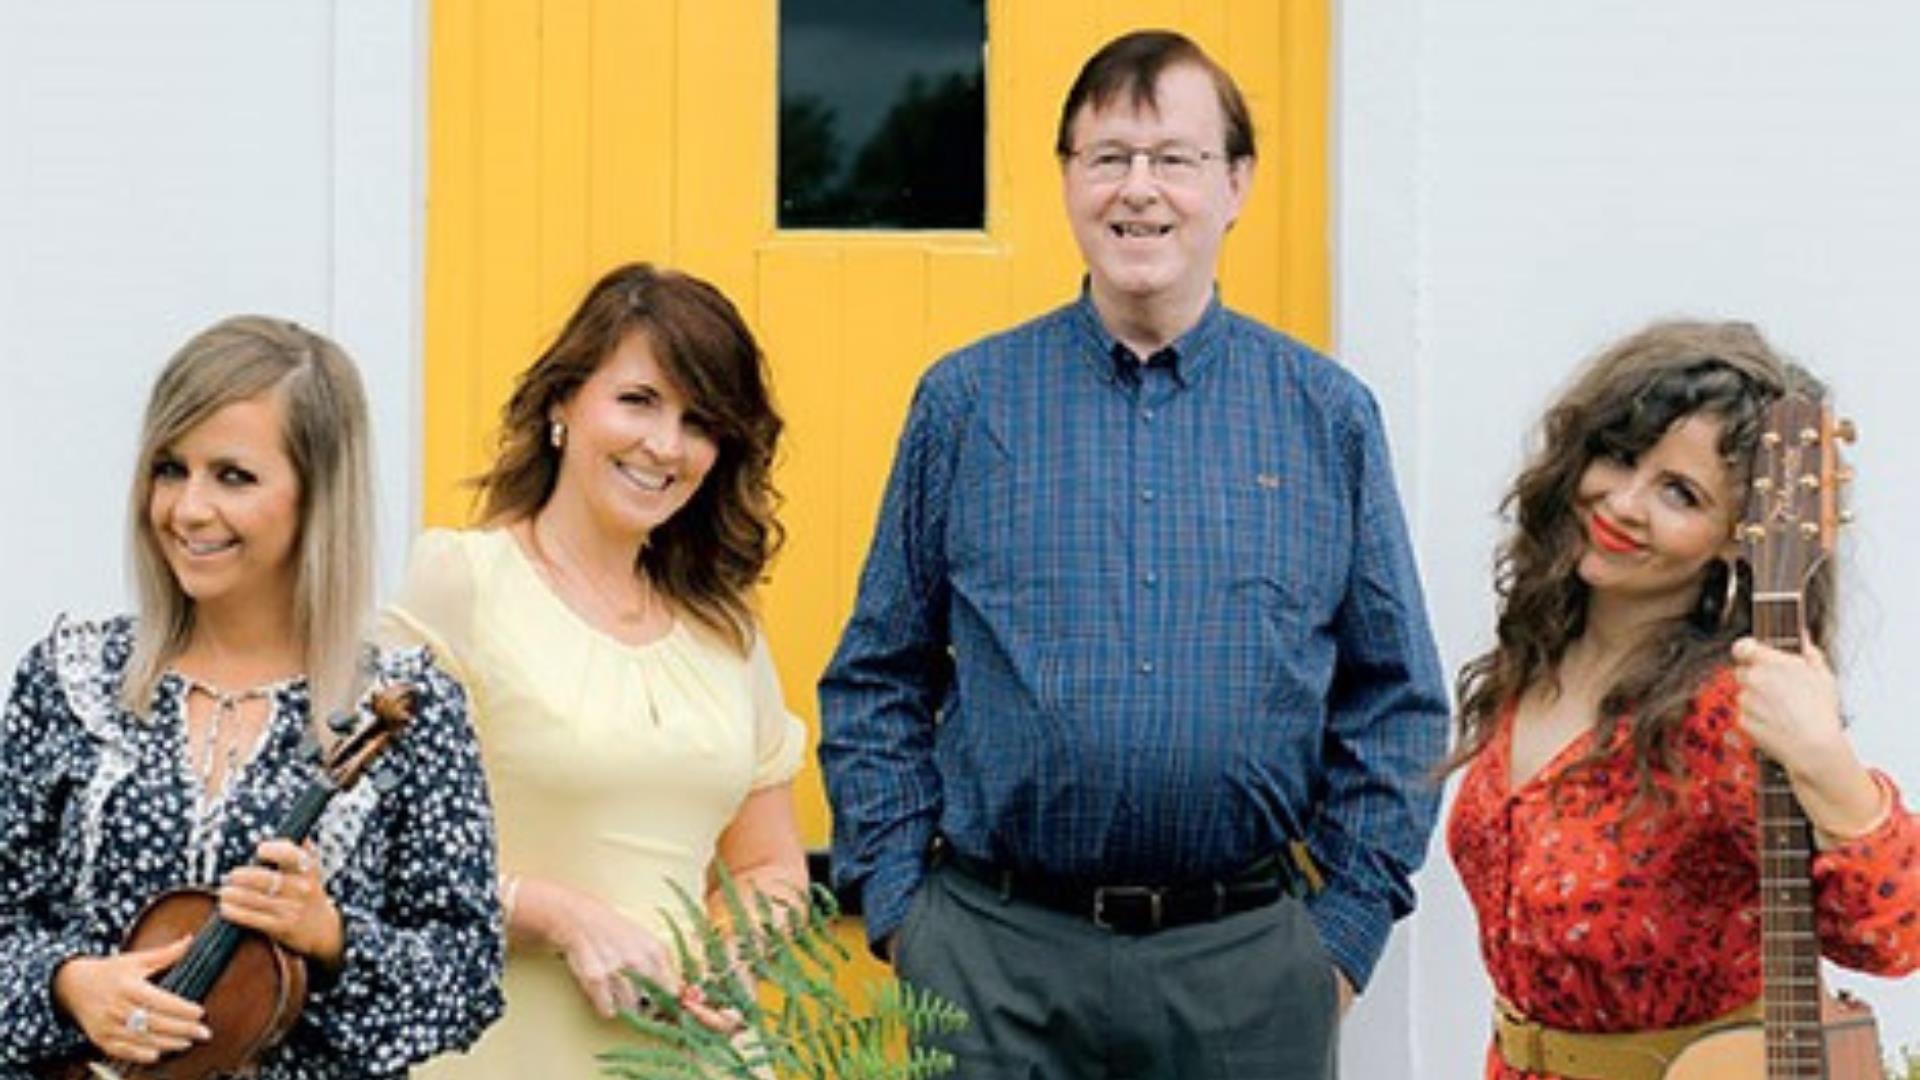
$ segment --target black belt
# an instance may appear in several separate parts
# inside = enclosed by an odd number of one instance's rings
[[[957,852],[944,837],[936,838],[930,857],[933,865],[945,865],[1010,897],[1087,918],[1099,927],[1121,934],[1142,935],[1180,926],[1206,922],[1273,904],[1283,895],[1303,895],[1306,887],[1283,857],[1274,855],[1258,860],[1228,878],[1171,885],[1110,884],[1090,885],[1016,872]]]

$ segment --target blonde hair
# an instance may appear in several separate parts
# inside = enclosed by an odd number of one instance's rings
[[[359,375],[344,351],[327,338],[288,321],[249,315],[225,319],[191,338],[169,361],[153,387],[144,419],[129,502],[130,557],[140,616],[122,695],[123,704],[137,715],[146,713],[161,675],[187,644],[194,625],[194,605],[173,576],[148,519],[154,462],[175,442],[225,406],[275,393],[285,408],[284,447],[300,480],[294,626],[302,641],[314,717],[323,717],[348,706],[358,694],[363,635],[372,600],[372,526],[369,440],[366,398]]]

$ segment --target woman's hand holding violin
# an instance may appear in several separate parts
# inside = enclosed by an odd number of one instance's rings
[[[1863,835],[1884,819],[1891,798],[1860,761],[1841,721],[1837,682],[1821,651],[1810,643],[1797,655],[1769,647],[1746,637],[1734,643],[1732,650],[1743,727],[1762,752],[1786,769],[1796,795],[1822,842],[1828,844]]]
[[[231,923],[263,933],[285,947],[329,969],[338,969],[344,949],[344,933],[341,915],[328,894],[320,875],[318,859],[311,850],[281,839],[262,842],[255,855],[263,865],[244,866],[231,872],[219,890],[220,914]]]
[[[142,1064],[156,1062],[163,1054],[176,1053],[212,1036],[202,1022],[204,1010],[199,1005],[163,990],[151,978],[183,959],[192,937],[183,937],[173,943],[159,948],[124,952],[105,957],[79,957],[61,964],[53,979],[53,994],[56,1004],[75,1022],[93,1045],[113,1059]]]

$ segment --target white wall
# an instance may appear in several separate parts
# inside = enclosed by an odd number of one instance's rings
[[[391,577],[413,519],[419,319],[422,16],[410,0],[0,0],[0,453],[0,565],[7,568],[0,614],[0,655],[6,668],[61,610],[96,616],[124,608],[123,506],[139,418],[153,374],[190,334],[228,313],[259,312],[294,318],[337,339],[359,362],[373,403],[384,568]]]
[[[1684,4],[1510,0],[1358,0],[1339,6],[1337,167],[1339,350],[1377,389],[1388,414],[1446,662],[1454,667],[1488,642],[1493,509],[1539,407],[1580,358],[1652,316],[1685,312],[1749,318],[1827,377],[1863,427],[1845,666],[1861,746],[1912,791],[1920,787],[1920,726],[1910,722],[1897,674],[1920,639],[1920,574],[1902,573],[1900,550],[1920,536],[1920,512],[1898,497],[1920,485],[1920,455],[1895,453],[1903,403],[1920,390],[1920,321],[1903,317],[1920,295],[1919,8],[1892,0],[1691,0]],[[97,614],[122,607],[122,506],[137,415],[152,373],[187,335],[222,315],[251,309],[294,317],[335,335],[362,364],[376,412],[384,567],[390,581],[415,514],[425,0],[0,0],[0,505],[8,509],[0,531],[0,654],[8,664],[60,609]],[[1345,1075],[1447,1079],[1476,1075],[1488,1018],[1471,919],[1443,853],[1436,851],[1422,880],[1422,910],[1396,940],[1348,1030]],[[1920,1043],[1920,982],[1863,984],[1890,1041]]]
[[[1840,404],[1862,427],[1854,502],[1861,519],[1847,557],[1845,685],[1862,753],[1920,792],[1920,736],[1900,674],[1920,642],[1920,579],[1899,558],[1920,536],[1920,510],[1901,497],[1920,486],[1920,455],[1898,452],[1906,403],[1920,393],[1920,322],[1911,317],[1920,289],[1920,64],[1920,7],[1891,0],[1691,0],[1683,4],[1517,0],[1358,0],[1341,6],[1338,35],[1339,351],[1377,387],[1388,411],[1444,658],[1451,670],[1491,642],[1490,560],[1500,530],[1493,512],[1539,410],[1580,359],[1657,315],[1746,318],[1832,383]],[[1487,992],[1465,900],[1437,843],[1422,879],[1422,910],[1396,938],[1394,959],[1411,977],[1379,987],[1361,1007],[1347,1042],[1347,1076],[1476,1076],[1487,1028]],[[1877,1007],[1886,1044],[1920,1044],[1920,982],[1845,978]]]

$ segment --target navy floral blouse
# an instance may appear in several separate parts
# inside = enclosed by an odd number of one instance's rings
[[[271,687],[271,714],[257,750],[217,798],[205,801],[184,749],[185,679],[164,675],[145,720],[122,709],[117,698],[132,647],[132,619],[98,623],[62,621],[21,661],[0,726],[0,1077],[29,1077],[29,1066],[85,1050],[83,1033],[52,1002],[52,973],[68,957],[109,954],[149,897],[184,884],[209,885],[245,862],[319,770],[302,750],[310,714],[306,683],[299,678]],[[333,799],[314,833],[330,895],[342,914],[345,944],[342,966],[331,978],[315,970],[308,1005],[287,1039],[260,1063],[262,1080],[401,1077],[412,1063],[471,1043],[499,1013],[503,942],[496,888],[492,815],[462,690],[420,650],[375,653],[376,678],[415,687],[415,717],[358,785]]]

